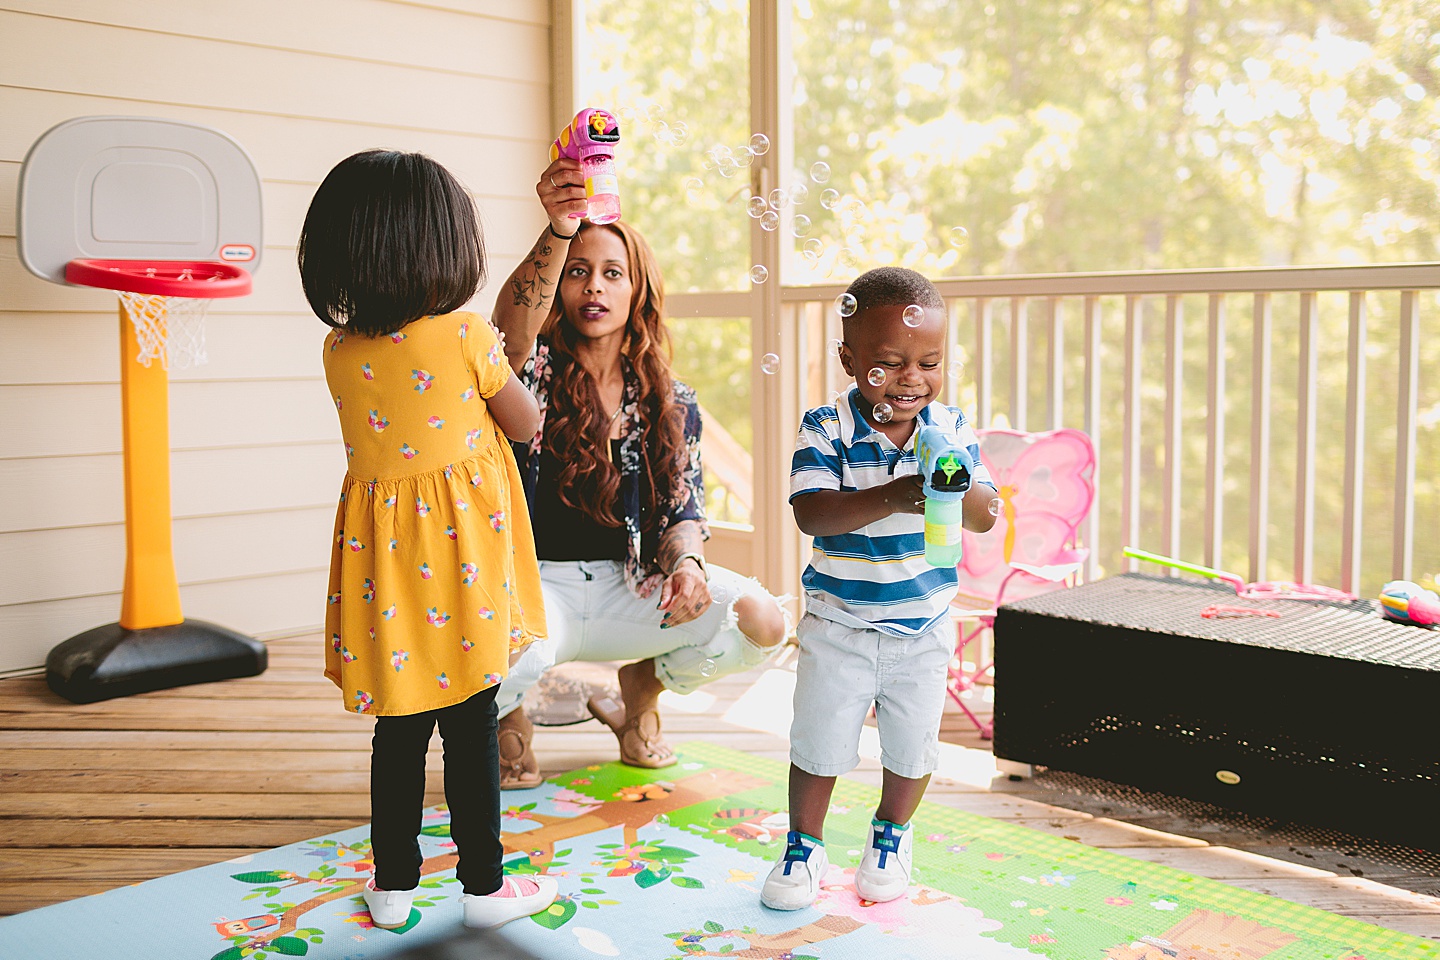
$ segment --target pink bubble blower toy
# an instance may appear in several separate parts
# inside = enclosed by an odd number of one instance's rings
[[[552,143],[549,153],[551,161],[564,157],[580,161],[589,206],[586,214],[571,214],[572,218],[586,217],[595,224],[605,224],[619,220],[621,213],[615,162],[615,154],[620,138],[619,123],[613,115],[602,109],[588,107],[580,110]]]

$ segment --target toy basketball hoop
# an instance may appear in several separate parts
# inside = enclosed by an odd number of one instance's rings
[[[225,262],[75,259],[66,264],[65,277],[69,283],[116,290],[138,341],[137,361],[147,367],[157,357],[166,369],[183,369],[206,362],[204,320],[213,299],[247,295],[253,286],[248,272]]]
[[[81,117],[58,124],[35,141],[21,167],[17,205],[17,246],[22,264],[32,273],[53,283],[113,290],[119,295],[120,387],[126,545],[126,563],[118,622],[90,629],[53,647],[46,661],[46,681],[57,694],[80,703],[181,685],[255,675],[267,667],[266,647],[253,638],[183,615],[173,557],[170,506],[168,372],[205,361],[204,318],[213,300],[247,295],[260,258],[262,213],[259,176],[245,151],[230,137],[208,127],[157,118]]]

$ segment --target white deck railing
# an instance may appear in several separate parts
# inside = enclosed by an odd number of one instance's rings
[[[938,281],[951,308],[952,352],[966,363],[947,388],[980,424],[1036,430],[1070,426],[1087,430],[1098,444],[1100,498],[1084,533],[1092,549],[1088,578],[1132,568],[1119,552],[1126,545],[1246,573],[1249,580],[1277,579],[1324,583],[1369,596],[1388,578],[1411,579],[1440,569],[1440,495],[1435,476],[1416,479],[1417,454],[1440,463],[1440,371],[1420,368],[1422,329],[1440,338],[1440,263],[1394,265],[1023,276]],[[800,410],[825,400],[847,382],[825,344],[841,332],[832,304],[844,285],[783,288],[774,342],[796,345],[786,362]],[[693,316],[750,316],[756,298],[746,294],[688,294],[670,298],[674,313]],[[761,430],[777,450],[756,451],[756,463],[788,464],[790,430]]]

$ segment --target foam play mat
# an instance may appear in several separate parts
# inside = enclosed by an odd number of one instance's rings
[[[858,899],[851,882],[877,795],[874,789],[841,779],[825,829],[832,866],[815,907],[787,914],[760,906],[759,888],[785,840],[786,767],[778,763],[702,743],[680,747],[681,763],[657,772],[604,763],[555,777],[536,789],[503,793],[507,870],[518,873],[544,872],[559,878],[561,897],[546,913],[509,923],[498,934],[513,947],[541,958],[621,957],[630,960],[713,957],[834,960],[1051,958],[1055,960],[1440,960],[1440,948],[1428,941],[1132,859],[1026,828],[926,803],[915,819],[915,885],[901,900],[875,905]],[[459,888],[446,811],[429,809],[424,820],[422,884],[408,923],[395,931],[373,928],[359,892],[371,871],[367,825],[0,920],[0,957],[103,960],[173,957],[231,960],[293,956],[353,960],[394,956],[451,938],[460,927]]]

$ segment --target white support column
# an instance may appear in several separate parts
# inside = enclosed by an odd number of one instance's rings
[[[585,61],[584,38],[585,0],[551,0],[551,129],[557,132],[570,122],[580,107],[581,88],[583,79],[580,67]],[[632,131],[621,131],[627,135],[633,135]]]

